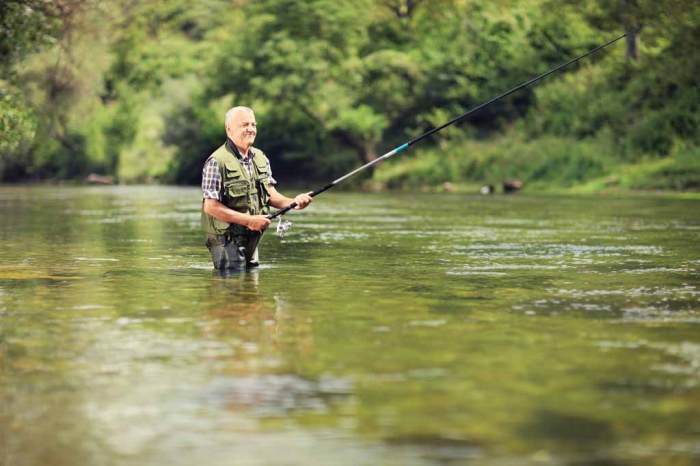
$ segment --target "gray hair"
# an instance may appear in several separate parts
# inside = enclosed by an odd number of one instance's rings
[[[248,107],[242,106],[238,106],[230,108],[227,112],[226,112],[224,121],[225,127],[226,128],[228,127],[229,123],[233,118],[235,114],[241,111],[246,111],[252,113],[254,113],[252,109]]]

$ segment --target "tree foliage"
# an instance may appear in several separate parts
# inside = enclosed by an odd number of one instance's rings
[[[260,129],[258,143],[272,157],[276,176],[306,181],[337,175],[441,123],[504,90],[626,30],[629,43],[599,54],[532,89],[526,89],[426,141],[412,157],[424,158],[417,176],[403,177],[414,162],[400,161],[380,169],[375,178],[392,186],[408,178],[413,183],[486,179],[499,173],[483,165],[504,166],[514,157],[521,157],[510,176],[561,183],[580,182],[615,171],[615,167],[664,158],[676,160],[668,166],[681,167],[699,144],[698,45],[700,41],[700,5],[677,0],[572,1],[538,0],[305,0],[209,0],[193,3],[182,0],[146,1],[12,0],[0,5],[0,179],[75,178],[94,172],[115,175],[123,182],[153,181],[198,183],[202,160],[223,141],[223,113],[231,105],[248,105],[256,109]],[[441,167],[443,152],[471,158]],[[489,152],[489,158],[466,154],[475,148]],[[593,147],[604,157],[590,156]]]

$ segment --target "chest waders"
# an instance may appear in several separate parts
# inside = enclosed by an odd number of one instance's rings
[[[253,215],[264,215],[268,213],[270,168],[268,158],[260,151],[251,147],[249,153],[252,158],[251,173],[246,169],[228,142],[214,152],[207,160],[214,158],[218,163],[222,185],[222,203],[227,207],[238,212]],[[202,227],[207,236],[206,244],[211,254],[214,267],[219,270],[240,269],[257,265],[258,256],[257,249],[262,233],[253,231],[241,225],[221,221],[205,213],[202,207],[201,219]]]

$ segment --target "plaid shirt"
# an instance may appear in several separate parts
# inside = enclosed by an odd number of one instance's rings
[[[211,158],[204,165],[202,173],[202,190],[204,199],[215,199],[222,202],[222,181],[220,173],[219,163],[215,159]],[[236,153],[237,158],[246,170],[249,176],[253,173],[253,163],[250,151],[249,156],[244,158],[238,154],[238,150],[234,149]],[[269,184],[274,185],[278,184],[270,173]]]

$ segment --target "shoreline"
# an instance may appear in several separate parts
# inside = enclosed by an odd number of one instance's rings
[[[333,192],[400,193],[414,192],[419,193],[436,193],[460,195],[503,196],[531,195],[542,196],[574,196],[589,197],[593,196],[657,197],[684,199],[700,199],[700,191],[650,190],[639,190],[615,187],[608,187],[600,189],[591,189],[584,184],[568,187],[555,186],[544,188],[539,184],[531,185],[526,185],[519,191],[505,194],[500,187],[490,194],[480,194],[480,188],[488,183],[449,183],[449,187],[442,185],[420,185],[409,187],[388,187],[375,183],[365,181],[362,186],[338,186]],[[159,187],[168,188],[197,188],[197,185],[148,183],[119,183],[109,184],[89,183],[73,180],[42,180],[36,181],[2,182],[0,188],[61,187],[69,188],[88,187],[109,189],[110,188],[155,188]],[[318,183],[309,186],[301,187],[293,185],[283,185],[283,190],[292,192],[310,190]]]

